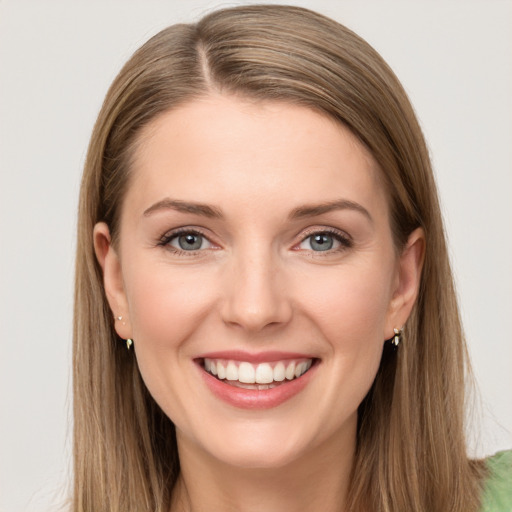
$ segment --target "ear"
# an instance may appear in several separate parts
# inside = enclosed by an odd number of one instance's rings
[[[94,246],[96,257],[103,271],[103,280],[106,296],[111,310],[115,320],[115,328],[117,333],[121,338],[126,339],[131,338],[131,328],[129,317],[128,304],[124,287],[121,264],[119,257],[111,242],[111,238],[108,226],[103,221],[95,225],[93,233]],[[121,321],[117,317],[122,317]]]
[[[396,328],[400,329],[406,322],[412,310],[417,297],[418,296],[425,253],[425,236],[422,228],[418,228],[411,233],[405,246],[399,258],[397,273],[394,285],[394,290],[390,305],[386,327],[385,339],[391,338],[394,334],[393,329]]]

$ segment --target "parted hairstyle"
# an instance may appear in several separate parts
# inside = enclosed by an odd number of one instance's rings
[[[479,462],[468,460],[465,439],[465,380],[470,374],[436,189],[427,148],[414,111],[398,79],[377,52],[353,32],[329,18],[303,8],[275,5],[255,5],[220,10],[209,14],[196,23],[170,26],[147,41],[127,62],[110,87],[92,133],[80,192],[75,293],[73,366],[74,418],[74,488],[71,508],[76,512],[168,512],[179,466],[174,425],[154,401],[144,385],[134,357],[116,333],[93,246],[93,226],[100,221],[108,223],[114,247],[118,238],[121,207],[130,181],[131,165],[141,130],[163,113],[214,91],[258,101],[280,101],[311,108],[345,125],[366,146],[378,163],[387,192],[395,247],[400,251],[413,229],[423,227],[427,243],[418,299],[405,327],[404,340],[397,353],[384,353],[373,387],[359,407],[356,455],[350,483],[348,511],[469,512],[478,510],[483,468]]]

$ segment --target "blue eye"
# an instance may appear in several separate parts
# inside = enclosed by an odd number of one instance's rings
[[[181,232],[175,232],[165,236],[159,245],[168,246],[177,251],[184,251],[189,252],[198,251],[211,248],[212,245],[210,241],[200,233],[195,231],[185,231]]]
[[[175,238],[171,243],[171,245],[175,245],[172,243],[176,241],[180,249],[185,250],[200,250],[203,243],[203,237],[197,234],[189,233],[190,234],[181,235]]]
[[[310,241],[311,248],[316,251],[326,251],[331,249],[334,245],[334,239],[332,235],[324,234],[317,234],[309,237]]]
[[[306,237],[299,245],[300,249],[311,250],[315,252],[320,252],[335,251],[352,246],[351,245],[350,240],[337,233],[325,232],[316,232]]]

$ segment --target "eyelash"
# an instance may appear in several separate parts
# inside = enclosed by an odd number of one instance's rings
[[[179,228],[175,230],[162,236],[157,245],[164,247],[179,256],[185,256],[196,255],[204,250],[187,251],[171,246],[170,242],[181,235],[188,234],[199,236],[204,238],[209,241],[208,237],[203,233],[197,229],[189,228]]]
[[[328,235],[333,237],[336,241],[340,243],[340,247],[323,251],[310,251],[317,256],[326,256],[341,252],[345,250],[350,249],[353,245],[353,241],[345,234],[332,228],[326,228],[322,229],[315,229],[310,231],[306,231],[298,245],[302,244],[306,240],[316,235]],[[156,245],[164,247],[179,256],[185,256],[196,255],[205,250],[203,249],[187,251],[171,246],[170,242],[181,235],[188,234],[199,236],[204,238],[211,243],[207,236],[199,230],[191,228],[179,228],[162,236]]]
[[[299,244],[298,245],[302,244],[306,240],[316,235],[328,235],[333,237],[336,241],[340,243],[340,247],[335,249],[331,249],[324,251],[311,251],[316,257],[320,256],[321,257],[339,253],[344,251],[353,247],[353,242],[351,238],[342,232],[337,230],[333,228],[326,228],[322,229],[314,229],[305,232]]]

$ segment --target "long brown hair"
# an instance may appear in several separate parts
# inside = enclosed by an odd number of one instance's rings
[[[359,409],[358,439],[349,498],[349,510],[395,511],[474,511],[478,508],[480,488],[479,465],[467,460],[464,432],[464,390],[468,365],[436,190],[425,141],[411,105],[397,78],[376,51],[347,28],[317,13],[297,7],[260,5],[226,9],[210,13],[196,24],[171,26],[150,39],[127,62],[110,88],[94,128],[85,165],[80,197],[76,273],[74,336],[74,512],[119,512],[168,511],[179,468],[174,426],[150,396],[140,376],[135,359],[127,352],[115,331],[112,315],[105,297],[101,271],[95,257],[92,240],[93,226],[101,220],[107,223],[116,244],[122,201],[130,180],[131,161],[141,129],[163,112],[215,90],[256,99],[292,102],[321,112],[348,126],[378,161],[388,193],[395,243],[399,251],[414,228],[422,226],[426,237],[426,254],[419,296],[405,330],[405,341],[396,354],[384,354],[374,385]]]

